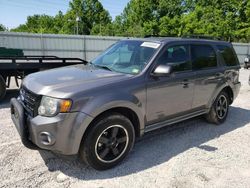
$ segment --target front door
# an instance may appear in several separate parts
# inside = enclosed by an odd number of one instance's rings
[[[155,66],[162,64],[171,64],[173,68],[173,73],[167,77],[161,77],[149,76],[146,81],[147,83],[147,125],[148,125],[162,121],[184,114],[191,110],[194,91],[194,83],[195,75],[192,71],[192,67],[190,59],[190,45],[179,44],[178,45],[168,46],[164,48],[158,58],[156,59]]]

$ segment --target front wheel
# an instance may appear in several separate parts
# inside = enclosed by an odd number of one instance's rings
[[[229,98],[227,93],[223,91],[217,96],[217,97],[212,106],[209,112],[206,116],[207,121],[211,123],[217,124],[218,125],[222,123],[226,120],[228,114],[229,106]]]
[[[113,167],[120,163],[126,156],[130,152],[133,147],[135,139],[135,135],[134,128],[130,120],[126,117],[120,114],[114,113],[107,116],[107,115],[99,119],[87,133],[85,137],[82,142],[80,150],[80,158],[86,163],[94,168],[98,170],[105,170]]]

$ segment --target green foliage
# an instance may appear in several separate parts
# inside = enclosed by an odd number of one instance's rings
[[[5,26],[1,24],[0,25],[0,31],[6,31],[7,30]]]
[[[69,4],[69,9],[65,15],[60,11],[55,17],[44,15],[40,15],[28,16],[26,24],[21,25],[16,28],[10,31],[19,32],[44,33],[67,34],[76,34],[78,29],[78,34],[84,34],[89,35],[90,33],[97,34],[109,34],[110,30],[111,18],[108,12],[103,7],[101,3],[97,0],[72,0]]]
[[[171,19],[170,17],[166,16],[165,16],[160,19],[160,33],[158,33],[162,36],[181,36],[181,22],[180,18],[176,16]]]
[[[74,0],[70,2],[70,9],[66,14],[66,18],[67,16],[68,20],[75,21],[79,16],[79,25],[78,23],[79,29],[79,34],[87,34],[87,35],[91,33],[92,28],[95,28],[95,34],[99,34],[99,33],[105,25],[106,26],[111,23],[111,18],[108,12],[103,7],[101,3],[97,0]],[[96,27],[99,27],[99,31],[98,33]]]
[[[120,16],[113,22],[116,26],[118,33],[117,35],[131,36],[156,35],[172,36],[195,35],[206,35],[218,37],[222,37],[226,40],[243,41],[250,41],[250,0],[167,0],[131,0]]]
[[[12,30],[13,31],[21,32],[44,33],[76,34],[78,29],[78,34],[94,35],[125,36],[142,37],[146,35],[182,36],[185,35],[206,35],[218,37],[222,37],[227,40],[246,42],[250,41],[250,0],[160,0],[131,0],[124,9],[123,12],[112,21],[108,11],[104,9],[99,0],[72,0],[69,4],[69,9],[64,16],[61,11],[54,17],[43,15],[39,15],[29,16],[26,23]],[[75,20],[79,18],[78,22]]]
[[[59,29],[57,21],[58,19],[55,18],[51,16],[45,15],[36,15],[32,16],[28,16],[26,24],[21,25],[18,27],[10,31],[19,32],[23,32],[40,33],[58,33]],[[59,14],[61,14],[60,11]]]

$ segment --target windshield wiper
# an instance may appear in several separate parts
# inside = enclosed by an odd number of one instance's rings
[[[106,70],[113,71],[112,69],[107,66],[101,65],[99,65],[93,64],[98,67]]]

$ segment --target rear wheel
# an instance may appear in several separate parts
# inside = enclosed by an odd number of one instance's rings
[[[4,79],[0,74],[0,101],[5,97],[6,93],[6,84]]]
[[[213,123],[218,125],[222,123],[226,120],[229,108],[229,98],[227,93],[223,91],[217,96],[217,97],[212,106],[209,113],[206,116],[206,120],[207,118],[208,122]]]
[[[133,147],[135,139],[135,134],[133,126],[130,120],[126,117],[120,114],[114,113],[107,116],[105,116],[99,119],[88,132],[82,142],[80,150],[80,158],[84,160],[84,162],[98,170],[105,170],[113,167],[120,163],[123,160]]]

